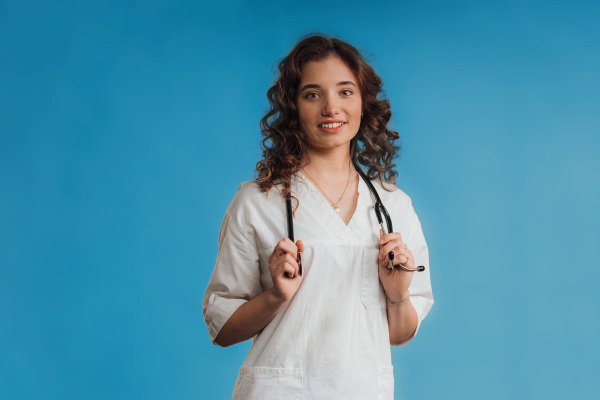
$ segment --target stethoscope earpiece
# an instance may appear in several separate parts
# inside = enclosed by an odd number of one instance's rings
[[[398,267],[405,271],[412,272],[422,272],[426,269],[425,268],[424,266],[419,266],[416,268],[409,268],[407,267],[403,264],[398,264],[394,265],[393,263],[394,257],[395,257],[393,252],[389,252],[388,256],[390,261],[392,264],[392,270],[394,267]]]
[[[402,264],[398,264],[393,267],[398,267],[405,271],[412,272],[422,272],[426,269],[425,268],[424,266],[419,266],[416,268],[409,268]]]

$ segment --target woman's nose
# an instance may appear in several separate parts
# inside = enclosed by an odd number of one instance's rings
[[[338,100],[333,98],[326,98],[323,105],[322,114],[325,115],[334,115],[339,113],[340,111],[340,105]]]

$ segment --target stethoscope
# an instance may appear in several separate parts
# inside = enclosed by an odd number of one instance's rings
[[[359,166],[354,162],[353,164],[356,170],[367,185],[369,189],[371,196],[375,202],[374,207],[378,222],[385,236],[389,232],[393,232],[393,227],[390,215],[384,206],[379,196],[377,191],[370,180]],[[291,193],[286,196],[288,236],[291,241],[295,243],[294,237],[292,205],[291,200]],[[398,267],[405,271],[412,272],[422,272],[426,269],[423,265],[416,268],[409,268],[402,264],[393,265],[394,256],[394,252],[389,252],[388,256],[393,268],[397,266]],[[299,275],[302,276],[302,260],[299,252],[297,260],[299,268]],[[383,217],[385,217],[387,231],[383,224]]]

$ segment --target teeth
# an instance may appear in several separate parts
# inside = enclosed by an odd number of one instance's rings
[[[343,122],[339,123],[335,123],[321,124],[320,126],[324,128],[336,128],[341,126],[345,123]]]

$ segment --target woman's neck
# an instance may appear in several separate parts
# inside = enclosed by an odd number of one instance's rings
[[[352,165],[350,153],[350,149],[346,147],[327,152],[309,151],[307,155],[310,161],[301,171],[303,175],[311,181],[324,196],[329,203],[347,225],[352,217],[356,208],[358,196],[358,175]]]
[[[303,167],[313,176],[320,176],[325,178],[334,179],[337,177],[344,177],[348,176],[348,169],[351,164],[351,158],[349,153],[349,149],[343,151],[325,153],[316,151],[308,151],[309,163]]]

